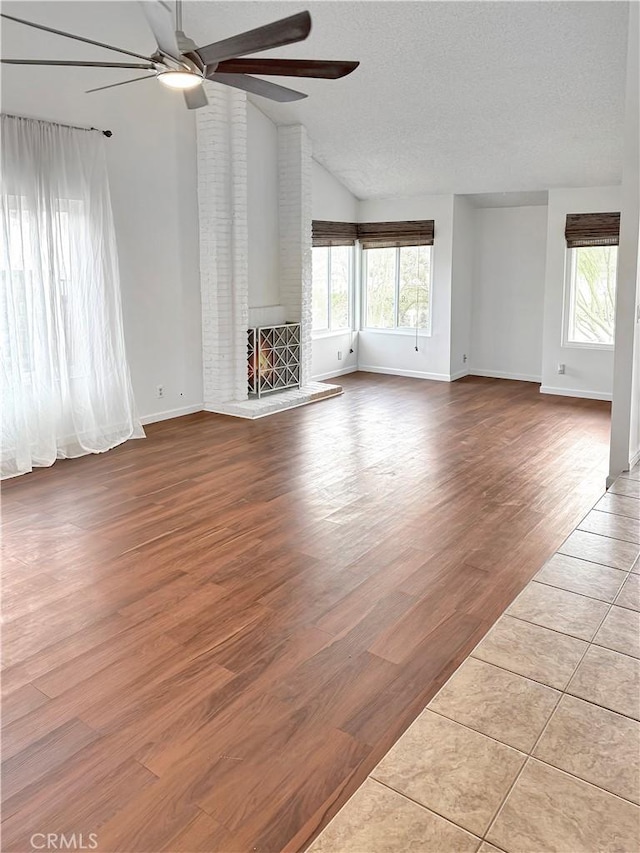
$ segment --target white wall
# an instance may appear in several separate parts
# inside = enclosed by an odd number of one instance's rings
[[[248,227],[249,243],[248,258],[249,308],[274,305],[279,303],[280,264],[279,259],[278,176],[278,140],[276,125],[254,105],[247,101],[247,133]]]
[[[613,352],[562,346],[566,244],[563,236],[566,213],[620,209],[620,188],[550,190],[549,204],[475,209],[469,199],[457,195],[357,201],[324,169],[314,162],[313,181],[313,218],[353,221],[354,207],[359,221],[434,219],[432,335],[419,335],[417,353],[414,333],[358,330],[355,344],[351,335],[318,337],[313,342],[313,375],[318,378],[328,378],[354,369],[442,380],[455,379],[468,373],[543,383],[542,392],[610,399],[612,387]],[[565,363],[565,375],[557,375],[557,363]]]
[[[319,220],[356,222],[358,214],[358,199],[331,173],[316,161],[312,160],[312,190],[313,218]]]
[[[435,379],[448,380],[450,375],[452,243],[454,195],[433,195],[429,196],[401,199],[364,200],[359,203],[358,221],[381,221],[431,219],[435,220],[435,234],[433,250],[432,336],[418,335],[418,352],[415,351],[415,333],[362,331],[359,335],[359,351],[358,362],[360,370]]]
[[[466,375],[469,371],[471,347],[472,321],[472,296],[476,249],[475,222],[474,209],[470,201],[460,196],[455,196],[453,217],[451,331],[450,364],[450,374],[453,379]]]
[[[590,397],[598,399],[611,399],[614,355],[612,350],[599,350],[567,346],[563,346],[562,339],[566,246],[564,235],[566,215],[572,213],[619,211],[621,202],[620,186],[600,188],[556,189],[549,190],[544,310],[544,324],[542,370],[542,392],[549,393]],[[565,363],[565,374],[560,376],[557,372],[558,363]]]
[[[639,263],[636,274],[635,322],[634,344],[632,360],[632,381],[630,399],[629,457],[629,468],[640,462],[640,252],[639,254]],[[640,244],[640,233],[637,238]]]
[[[633,285],[628,286],[630,295],[629,304],[635,308],[635,325],[633,335],[632,378],[630,404],[629,462],[631,466],[640,461],[640,7],[636,3],[630,11],[628,52],[627,57],[628,62],[624,159],[623,174],[623,215],[627,221],[623,227],[623,238],[627,247],[623,252],[623,261],[630,271],[630,281],[633,282],[633,260],[635,248],[635,305],[633,298]]]
[[[480,208],[474,212],[476,231],[476,247],[473,292],[473,316],[470,372],[474,374],[540,382],[542,369],[543,308],[544,304],[547,225],[547,206],[526,206],[522,207]]]
[[[166,90],[153,79],[88,95],[83,92],[88,88],[135,77],[136,71],[95,69],[18,67],[2,66],[2,112],[113,130],[113,137],[105,141],[119,256],[126,346],[138,412],[151,420],[165,411],[202,408],[201,345],[196,180],[195,131],[194,115],[186,110],[180,94]],[[4,12],[135,50],[153,47],[149,31],[136,3],[119,3],[118,15],[110,2],[51,2],[3,3]],[[2,20],[3,55],[114,61],[115,54]],[[158,384],[164,385],[165,397],[158,400],[154,392]]]
[[[351,222],[357,221],[358,209],[358,200],[329,172],[314,160],[312,164],[312,219]],[[312,343],[312,375],[314,379],[324,379],[355,371],[357,367],[358,355],[358,333],[333,333],[314,337]]]
[[[312,343],[312,377],[316,381],[350,373],[358,370],[358,340],[359,336],[357,332],[348,332],[344,333],[332,333],[318,337],[314,336]]]
[[[616,334],[609,481],[640,460],[640,174],[640,9],[637,4],[631,4],[629,15],[629,32],[627,56],[627,81],[620,240],[618,271],[618,295],[616,307]]]

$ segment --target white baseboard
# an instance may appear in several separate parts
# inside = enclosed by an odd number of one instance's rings
[[[368,372],[382,374],[401,376],[409,378],[415,378],[449,382],[451,377],[447,374],[433,373],[400,369],[369,365],[364,365],[360,364],[357,369],[363,372]]]
[[[358,366],[350,366],[336,371],[332,371],[325,373],[311,376],[313,381],[324,381],[324,380],[356,372],[359,370]]]
[[[541,376],[539,376],[501,371],[489,370],[470,368],[469,371],[469,375],[491,378],[505,379],[519,381],[531,382],[540,384],[542,380]]]
[[[540,393],[552,395],[607,401],[612,401],[612,394],[600,392],[578,389],[574,389],[558,388],[542,385],[540,389]]]
[[[455,373],[451,374],[449,378],[451,382],[452,382],[470,375],[469,370],[462,370]]]
[[[195,404],[192,405],[150,414],[141,417],[140,419],[142,424],[145,425],[179,417],[190,414],[196,413],[204,410],[203,404]]]

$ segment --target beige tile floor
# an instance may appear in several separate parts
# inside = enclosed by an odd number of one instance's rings
[[[639,853],[640,837],[640,465],[618,479],[509,608],[369,776],[367,780],[309,848],[311,853],[501,853]]]

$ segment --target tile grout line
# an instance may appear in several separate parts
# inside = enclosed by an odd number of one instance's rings
[[[453,677],[458,671],[464,663],[468,658],[473,657],[474,659],[483,661],[485,663],[492,663],[490,664],[496,667],[512,673],[521,677],[528,678],[533,681],[547,687],[558,690],[560,688],[554,687],[546,683],[530,677],[531,676],[524,676],[520,673],[510,670],[506,667],[486,661],[482,658],[473,656],[474,654],[479,647],[482,643],[495,627],[501,619],[506,615],[508,615],[512,618],[519,618],[511,615],[507,613],[508,607],[498,618],[485,634],[472,649],[467,656],[451,674],[447,680],[439,689],[429,701],[429,704],[435,699]],[[635,560],[630,569],[626,570],[619,569],[600,563],[596,563],[592,561],[586,561],[605,568],[610,568],[624,573],[625,577],[616,593],[616,599],[619,594],[622,588],[628,579],[631,574],[633,574],[633,568],[640,559],[640,552],[638,556]],[[527,623],[530,624],[536,625],[536,627],[541,627],[559,634],[563,634],[564,636],[568,636],[574,639],[578,639],[591,645],[591,641],[584,640],[581,638],[572,637],[572,636],[556,630],[545,626],[541,626],[536,623]],[[509,606],[510,607],[531,583],[535,581],[536,575],[540,572],[537,572],[525,586],[514,600]],[[615,601],[615,598],[613,602],[602,602],[607,605],[609,609],[608,609],[602,621],[604,621]],[[544,564],[539,571],[541,571],[544,567],[555,555],[559,553],[557,550]],[[603,622],[601,622],[596,629],[596,633],[600,628]],[[575,669],[574,672],[569,680],[573,679],[573,674],[575,674]],[[620,652],[615,652],[620,654],[624,654],[626,653]],[[564,590],[562,591],[573,592],[570,590]],[[564,588],[558,587],[553,588],[563,589]],[[573,594],[581,595],[581,593],[575,593]],[[589,596],[582,596],[586,598],[589,598]],[[518,621],[527,621],[521,619]],[[608,651],[617,651],[611,649]],[[628,657],[632,657],[634,656],[626,655]],[[581,658],[579,663],[583,662]],[[570,555],[561,555],[564,556],[572,556]],[[593,599],[599,601],[601,599]],[[576,559],[583,559],[581,558],[573,558]],[[597,704],[596,702],[591,704]]]
[[[495,664],[485,661],[480,658],[473,658],[494,667],[534,682],[553,690],[557,691],[558,695],[551,711],[543,727],[535,741],[528,752],[500,741],[484,732],[480,732],[475,729],[436,711],[429,707],[431,703],[441,691],[445,687],[468,658],[473,656],[473,651],[465,659],[430,701],[418,718],[426,711],[433,713],[483,737],[486,737],[494,742],[520,753],[525,756],[522,766],[516,775],[513,781],[489,822],[482,838],[483,841],[492,842],[487,841],[487,837],[512,791],[525,768],[532,759],[542,764],[555,770],[560,770],[568,776],[575,779],[580,782],[588,784],[595,788],[630,804],[637,806],[638,804],[613,792],[585,780],[580,777],[547,762],[533,755],[535,750],[547,729],[558,708],[563,696],[569,696],[602,708],[625,718],[637,722],[634,718],[605,707],[573,695],[568,693],[567,690],[579,667],[582,663],[591,646],[596,645],[593,640],[611,611],[615,605],[615,598],[613,602],[601,602],[606,605],[606,609],[592,636],[592,640],[585,640],[581,638],[576,638],[571,635],[552,629],[548,629],[564,636],[568,636],[586,643],[586,647],[563,688],[559,688],[543,683],[506,669]],[[381,784],[413,802],[417,805],[436,814],[468,832],[470,831],[454,821],[431,808],[410,797],[378,779],[372,773],[368,777]],[[616,598],[631,573],[630,569],[625,572],[625,580],[621,583]],[[536,579],[532,578],[527,585],[523,588],[523,592]],[[547,627],[530,623],[526,620],[518,619],[521,621],[536,625],[538,627]],[[506,611],[501,615],[510,615]],[[635,659],[632,655],[624,655]],[[615,650],[609,649],[609,651],[617,651]],[[618,652],[620,655],[625,653]],[[511,618],[519,618],[511,616]],[[601,648],[607,647],[597,646]]]
[[[583,556],[579,557],[574,554],[566,553],[558,549],[553,556],[558,555],[584,561],[597,565],[603,566],[607,568],[614,569],[625,572],[630,571],[632,569],[627,569],[594,560],[591,560]],[[632,544],[640,550],[640,546],[635,543],[630,543],[623,540],[617,540],[612,537],[602,536],[602,535],[580,530],[578,532],[596,536],[600,536],[601,539],[609,539],[615,542],[619,542],[625,544]],[[631,566],[635,565],[637,559],[637,555],[633,559]],[[560,546],[562,548],[564,544]]]
[[[505,610],[482,638],[459,665],[435,694],[409,727],[427,710],[468,730],[519,753],[525,757],[521,767],[495,812],[481,838],[480,843],[476,849],[477,853],[484,843],[492,844],[487,838],[524,770],[530,762],[537,762],[606,794],[622,801],[638,807],[638,804],[569,772],[553,765],[533,755],[534,752],[545,733],[558,708],[563,696],[570,697],[618,715],[634,722],[639,722],[634,718],[597,703],[568,693],[568,689],[591,647],[602,648],[616,654],[620,654],[633,660],[638,660],[638,658],[593,642],[598,633],[614,606],[623,607],[615,603],[630,576],[636,574],[633,570],[640,560],[640,551],[628,569],[621,569],[616,566],[612,566],[569,554],[563,554],[558,548],[545,564],[558,554],[622,572],[625,576],[620,585],[612,601],[609,602],[549,584],[542,581],[536,581],[536,576],[543,567],[529,581],[510,605],[511,606],[530,584],[536,582],[557,589],[575,594],[591,600],[600,601],[608,607],[596,628],[591,640],[586,640],[582,638],[513,616]],[[428,707],[446,686],[469,658],[480,661],[485,664],[512,674],[516,676],[556,691],[558,695],[551,711],[540,733],[528,752],[522,750],[500,741],[493,737],[477,730]],[[563,688],[555,687],[481,658],[474,657],[474,653],[505,614],[525,623],[540,627],[585,643],[586,647]],[[428,812],[436,815],[474,837],[479,838],[476,834],[450,818],[425,805],[377,778],[374,774],[377,767],[366,777]],[[603,498],[609,494],[620,494],[609,490],[604,492],[579,523],[565,539],[560,547],[562,547],[572,533],[579,529],[579,525]],[[637,546],[639,544],[613,537],[582,530],[580,532],[596,535],[602,538]],[[607,513],[624,518],[630,518],[614,511]],[[387,752],[383,758],[396,746],[397,740]],[[494,845],[504,853],[508,852]],[[634,612],[633,608],[623,608]],[[619,495],[623,497],[631,497],[627,495]]]
[[[492,829],[518,780],[522,774],[525,768],[533,758],[533,754],[549,725],[556,712],[562,697],[566,695],[573,695],[566,693],[569,687],[593,643],[589,641],[586,648],[565,685],[550,715],[530,751],[528,756],[498,808],[483,837],[483,840],[487,840],[487,836]],[[615,604],[610,603],[593,636],[594,639]],[[593,785],[600,790],[606,790],[595,785]],[[631,570],[627,573],[631,575]]]
[[[591,785],[596,788],[633,805],[640,806],[640,803],[631,800],[626,797],[587,780],[563,768],[558,767],[546,760],[532,753],[543,735],[564,696],[583,702],[590,705],[596,704],[581,698],[559,691],[560,695],[552,709],[548,718],[544,725],[539,737],[536,740],[531,748],[532,752],[526,752],[523,750],[484,732],[478,730],[469,725],[430,708],[424,709],[429,711],[474,733],[493,741],[498,744],[521,754],[526,758],[522,770],[530,757],[535,760],[544,765],[556,770],[561,770],[567,775],[577,780]],[[615,714],[640,725],[639,721],[602,706],[597,706],[610,713]],[[433,810],[429,807],[419,803],[424,809]],[[504,801],[501,801],[499,808],[501,808]],[[446,819],[451,821],[451,817]]]
[[[605,491],[605,492],[587,512],[583,516],[578,523],[565,539],[560,547],[562,547],[567,540],[576,530],[580,529],[580,525],[584,522],[591,512],[596,511],[602,511],[600,510],[596,510],[597,505],[607,494],[611,493],[610,490],[615,484],[615,480],[610,489]],[[614,513],[609,513],[612,514],[618,515],[620,514]],[[590,531],[581,531],[584,532],[592,532]],[[614,537],[605,537],[608,538],[616,538]],[[602,535],[600,534],[593,534],[596,535]],[[625,541],[624,539],[619,541]]]
[[[585,638],[569,632],[559,630],[540,623],[532,621],[505,611],[505,615],[517,620],[533,626],[544,628],[558,634],[590,644],[597,645],[602,648],[606,648],[611,651],[618,651],[617,649],[613,649],[595,642],[595,638],[603,623],[599,623],[594,633],[590,639]],[[601,602],[609,607],[609,609],[614,608],[632,610],[632,612],[638,612],[628,608],[623,608],[613,602],[609,604],[605,602]],[[631,654],[619,651],[618,653],[631,657],[638,657]]]
[[[496,620],[490,627],[484,635],[476,644],[466,657],[451,674],[449,677],[429,701],[429,703],[433,701],[439,694],[458,671],[464,663],[469,657],[474,657],[475,652],[486,638],[491,632],[503,616],[507,615],[507,608]],[[593,563],[593,565],[598,565],[607,568],[615,569],[617,571],[621,571],[626,575],[620,586],[616,594],[616,598],[622,588],[622,587],[627,580],[629,575],[632,573],[633,568],[640,558],[640,552],[635,560],[630,569],[626,570],[620,569],[616,569],[613,567],[600,563],[596,563],[593,561],[585,560],[585,562]],[[555,555],[559,553],[557,550],[540,568],[536,573],[516,597],[513,602],[510,603],[508,607],[511,607],[523,591],[534,581],[536,576],[544,567]],[[491,664],[497,667],[513,673],[522,677],[528,678],[528,676],[524,676],[523,677],[521,673],[517,673],[513,670],[509,670],[505,667],[498,666],[497,664]],[[551,687],[551,685],[546,684],[535,679],[530,679],[547,687]],[[563,634],[562,632],[556,631],[553,630],[555,629],[547,628],[555,633]],[[611,607],[613,604],[613,602],[603,602]],[[481,658],[476,657],[473,659],[480,660],[484,660]],[[602,624],[599,624],[597,630],[599,630]],[[605,613],[605,619],[608,614],[608,610],[606,615]],[[580,639],[582,638],[577,638],[571,637],[574,639]],[[589,641],[582,640],[582,642],[587,642]],[[537,626],[535,627],[546,627],[544,626]],[[489,663],[488,661],[484,661],[482,662]],[[429,706],[425,706],[425,710]],[[572,556],[570,555],[562,555],[565,556]],[[576,559],[583,559],[581,558],[573,558]],[[564,590],[569,592],[571,590]],[[587,598],[589,596],[582,596]],[[571,636],[566,634],[565,634],[565,636]],[[580,594],[579,592],[574,594]],[[524,619],[519,621],[525,621]],[[535,624],[534,622],[529,624]],[[557,687],[552,689],[558,689]],[[518,618],[516,617],[510,617],[513,618]],[[599,501],[602,497],[598,499]],[[582,661],[582,657],[580,661]]]
[[[574,529],[574,532],[589,533],[589,534],[615,540],[617,542],[633,545],[640,546],[640,541],[636,540],[626,539],[606,533],[603,533],[593,530],[586,529],[579,526]],[[592,509],[587,515],[583,521],[593,512],[599,512],[598,510]],[[629,521],[636,521],[630,518]]]
[[[551,720],[555,714],[561,700],[563,696],[568,695],[573,695],[567,693],[567,689],[568,689],[579,668],[587,654],[590,647],[594,644],[590,641],[588,641],[587,646],[585,650],[577,664],[574,669],[573,672],[567,681],[558,698],[551,713],[548,718],[539,735],[532,747],[527,757],[520,770],[517,774],[513,782],[499,806],[488,826],[483,836],[483,840],[487,840],[487,836],[490,832],[496,822],[499,815],[502,810],[522,773],[529,762],[533,757],[532,755],[535,750],[548,727]],[[608,607],[593,636],[595,638],[614,605],[612,601],[608,606]],[[616,595],[616,598],[623,586],[626,582],[630,574],[638,559],[638,557],[636,557],[630,568],[627,573],[627,574]],[[533,578],[529,583],[533,582]],[[557,550],[556,554],[560,552]],[[609,568],[615,568],[614,566]],[[590,704],[596,704],[595,702]],[[559,767],[554,769],[560,769]],[[593,787],[599,787],[598,785]],[[599,790],[605,790],[604,788]],[[612,538],[610,537],[604,537],[607,538]],[[572,556],[570,555],[564,555],[567,556]],[[604,565],[602,564],[596,564],[599,565]]]
[[[487,842],[487,837],[494,825],[516,784],[530,760],[533,752],[547,727],[551,719],[555,713],[564,693],[563,691],[558,697],[549,716],[542,730],[530,750],[516,775],[489,822],[483,834],[483,840]]]
[[[473,837],[478,839],[480,847],[485,839],[478,835],[451,818],[444,815],[433,808],[425,805],[404,792],[398,790],[388,783],[381,780],[370,774],[367,778],[382,786],[412,803],[422,809],[433,814],[462,830]]]
[[[623,803],[630,805],[636,809],[640,809],[638,804],[582,778],[575,776],[562,768],[556,767],[545,762],[533,755],[528,755],[522,767],[490,824],[483,837],[483,842],[497,846],[488,836],[500,815],[515,785],[527,766],[531,763],[537,763],[545,766],[565,776],[591,788],[619,800]],[[516,851],[505,851],[505,853],[516,853]]]
[[[615,570],[618,571],[622,571],[625,577],[616,593],[613,601],[606,601],[605,599],[599,598],[593,595],[588,595],[584,593],[573,590],[569,590],[564,587],[548,582],[550,581],[541,580],[534,576],[530,582],[535,582],[556,589],[582,596],[591,600],[602,602],[606,604],[610,604],[615,603],[615,601],[626,581],[631,572],[625,572],[622,570]],[[603,567],[604,568],[611,568],[609,567]]]
[[[630,516],[620,512],[616,512],[611,510],[601,509],[596,509],[597,504],[592,508],[596,511],[604,513],[608,515],[613,515],[621,518],[625,518],[633,521],[637,520],[637,516]],[[625,496],[618,496],[621,497],[627,497]]]
[[[503,671],[527,680],[551,690],[554,690],[572,697],[580,699],[588,703],[612,712],[635,722],[640,722],[637,718],[632,717],[620,711],[614,710],[595,701],[585,699],[572,693],[569,693],[565,687],[565,689],[552,686],[529,676],[524,676],[520,673],[506,667],[500,666],[496,664],[478,657],[474,657],[470,655],[475,660],[502,670]],[[602,648],[613,653],[636,660],[638,659],[615,650],[607,649],[604,647],[597,646],[597,648]],[[575,674],[575,670],[569,679],[571,680]],[[449,678],[443,687],[444,688],[450,679]],[[433,698],[434,698],[439,694],[435,694]],[[424,709],[424,710],[428,710],[428,706]],[[455,673],[453,673],[451,677],[452,678]],[[583,662],[581,658],[580,663]],[[588,645],[592,645],[590,642]],[[588,648],[585,654],[588,652]]]

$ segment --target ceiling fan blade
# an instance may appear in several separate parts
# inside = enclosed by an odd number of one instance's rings
[[[88,90],[84,93],[91,93],[96,92],[115,87],[149,79],[156,79],[156,74],[152,75],[147,75],[143,77],[139,77],[124,81],[99,87],[93,88]]]
[[[72,39],[104,48],[110,50],[135,57],[150,62],[152,58],[134,52],[90,39],[85,37],[79,36],[63,31],[32,22],[9,15],[5,13],[0,13],[0,17],[38,29]]]
[[[13,59],[1,58],[0,62],[4,64],[21,65],[52,66],[98,67],[105,68],[121,68],[144,69],[156,70],[154,64],[130,63],[119,63],[84,61],[58,60],[41,60],[19,59]]]
[[[195,88],[184,90],[184,96],[187,108],[191,110],[200,108],[208,105],[208,100],[203,86],[201,85]]]
[[[173,15],[171,9],[161,0],[148,1],[139,3],[144,15],[151,30],[161,53],[174,59],[179,60],[181,56],[174,27]]]
[[[311,15],[305,11],[255,29],[206,46],[197,48],[196,52],[207,66],[242,55],[256,52],[304,40],[309,34],[311,27]]]
[[[242,74],[230,74],[226,73],[222,74],[212,73],[207,76],[207,79],[246,91],[259,96],[265,97],[277,102],[288,102],[302,99],[308,96],[303,93],[257,78],[252,77]]]
[[[255,59],[236,58],[219,62],[215,73],[240,73],[300,77],[315,77],[327,79],[337,79],[348,75],[358,67],[360,62],[303,60],[272,58],[261,58]]]

